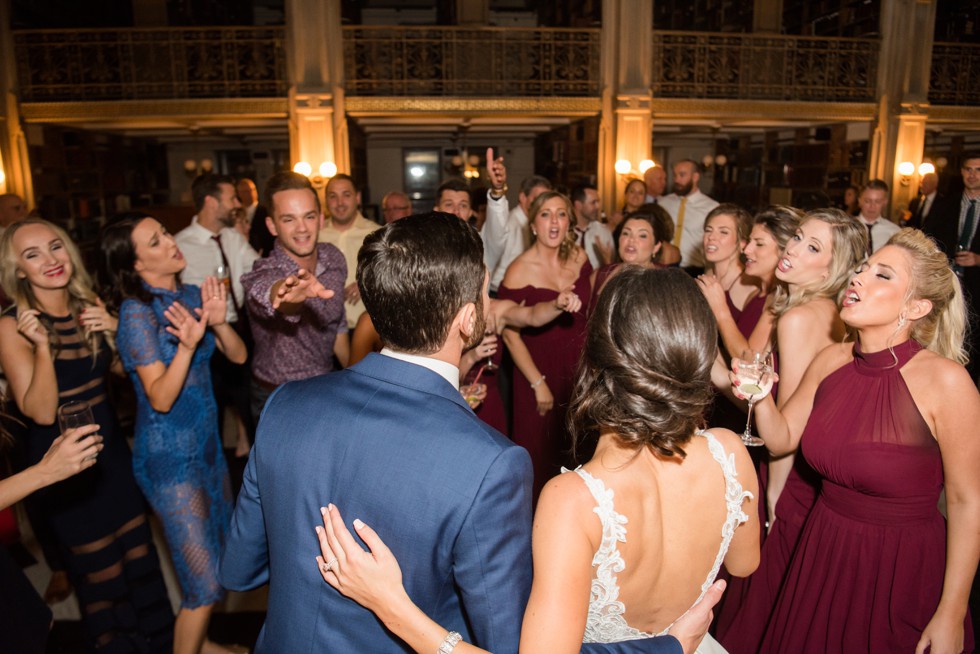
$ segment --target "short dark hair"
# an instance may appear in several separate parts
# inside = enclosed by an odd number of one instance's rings
[[[570,195],[570,198],[573,204],[577,202],[580,203],[586,201],[587,191],[591,190],[597,192],[597,188],[595,185],[587,184],[582,184],[574,187]]]
[[[457,178],[452,178],[440,185],[437,190],[436,197],[436,205],[441,199],[444,191],[463,192],[470,193],[469,185],[464,180]]]
[[[338,180],[343,181],[348,181],[352,186],[356,194],[361,191],[354,179],[349,175],[345,173],[337,173],[327,182],[326,187],[328,187],[333,182]]]
[[[703,424],[704,414],[713,401],[711,368],[717,353],[717,323],[707,302],[690,276],[677,268],[649,270],[636,266],[626,266],[613,276],[600,293],[596,308],[589,321],[586,345],[570,403],[569,422],[575,446],[587,439],[595,439],[603,429],[613,429],[626,445],[637,448],[646,447],[663,456],[686,456],[683,447]]]
[[[455,315],[468,303],[475,303],[481,323],[483,314],[483,287],[486,271],[483,261],[483,245],[478,231],[452,214],[436,211],[410,216],[379,229],[367,236],[358,254],[357,283],[366,308],[384,345],[406,353],[430,354],[440,349],[446,342]],[[482,327],[476,337],[483,338]]]
[[[980,151],[967,151],[962,154],[960,158],[961,164],[960,163],[961,168],[966,165],[966,162],[972,159],[980,159]]]
[[[688,163],[692,164],[693,171],[701,175],[702,169],[702,164],[690,158],[682,158],[677,161],[672,163],[672,168],[677,165],[683,163]]]
[[[319,195],[316,191],[307,177],[298,173],[290,171],[283,171],[275,174],[268,180],[265,191],[267,204],[271,216],[274,212],[273,196],[281,191],[292,190],[301,190],[306,189],[312,191],[315,198],[317,212],[321,211]]]
[[[195,210],[199,212],[203,208],[206,198],[210,196],[216,199],[220,198],[220,184],[230,184],[234,190],[235,184],[235,180],[232,176],[212,173],[205,173],[197,177],[193,180],[191,189]]]
[[[880,179],[873,179],[869,181],[862,187],[861,192],[862,193],[866,190],[881,190],[887,194],[889,190],[888,184],[884,181]]]
[[[526,197],[530,195],[534,188],[543,187],[549,191],[554,190],[552,183],[545,177],[538,175],[533,175],[526,178],[521,182],[520,189],[520,193],[524,194]]]

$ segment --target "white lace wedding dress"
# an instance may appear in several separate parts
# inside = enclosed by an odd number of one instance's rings
[[[592,581],[589,611],[583,643],[608,643],[664,635],[673,623],[658,634],[645,633],[629,626],[624,618],[625,606],[620,600],[617,574],[625,570],[625,563],[619,552],[617,542],[626,542],[626,517],[616,512],[613,506],[613,491],[580,467],[574,471],[583,479],[598,504],[594,511],[600,518],[603,531],[601,544],[592,561],[597,576]],[[727,454],[719,441],[709,432],[701,431],[697,435],[707,439],[710,452],[722,469],[726,482],[727,517],[723,526],[719,551],[698,596],[699,601],[714,581],[726,554],[736,527],[749,519],[742,509],[743,500],[753,496],[750,492],[744,491],[737,478],[733,454]],[[727,654],[726,650],[710,635],[706,635],[697,652],[703,654]]]

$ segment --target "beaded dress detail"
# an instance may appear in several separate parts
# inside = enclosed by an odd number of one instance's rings
[[[584,481],[597,503],[593,511],[599,516],[602,526],[602,541],[593,558],[592,564],[596,571],[592,582],[589,610],[583,643],[606,643],[664,635],[674,622],[658,634],[645,633],[628,625],[624,617],[625,605],[619,599],[618,573],[623,572],[626,566],[618,548],[618,543],[626,541],[628,519],[613,508],[614,491],[606,488],[603,482],[580,467],[574,470]],[[726,453],[722,445],[710,432],[700,431],[697,435],[706,438],[712,456],[721,466],[726,482],[726,494],[727,516],[722,528],[721,545],[697,599],[700,600],[716,578],[736,528],[749,519],[742,509],[743,500],[752,497],[752,493],[743,489],[737,479],[734,454]]]

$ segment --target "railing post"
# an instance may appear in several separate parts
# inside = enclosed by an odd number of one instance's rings
[[[16,193],[24,198],[29,208],[35,207],[32,177],[26,140],[21,124],[18,103],[16,67],[11,26],[10,0],[0,0],[0,168],[3,172],[4,179],[0,184],[0,193]]]
[[[878,109],[873,126],[869,167],[870,177],[884,179],[890,186],[890,213],[892,217],[906,209],[918,185],[919,177],[917,172],[902,186],[903,177],[898,171],[898,164],[909,160],[917,167],[922,160],[929,109],[928,97],[932,50],[936,11],[936,0],[882,0],[880,30],[882,37],[878,65],[877,95]]]

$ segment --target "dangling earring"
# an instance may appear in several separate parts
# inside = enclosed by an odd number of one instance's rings
[[[898,328],[900,329],[904,327],[907,321],[907,318],[905,313],[904,312],[899,316],[898,323]]]

